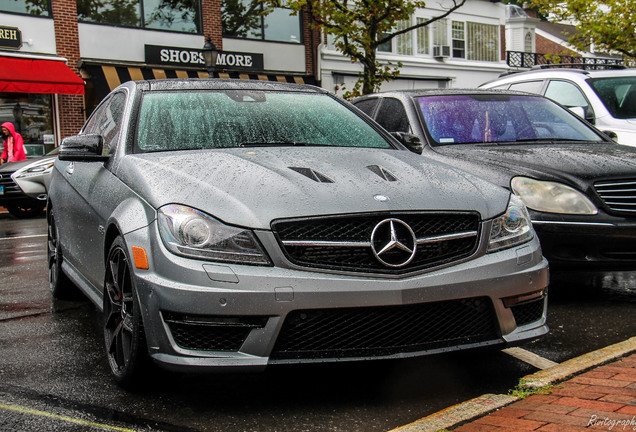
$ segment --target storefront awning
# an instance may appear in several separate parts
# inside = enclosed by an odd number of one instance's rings
[[[208,78],[208,73],[200,70],[182,70],[158,67],[96,64],[85,63],[80,67],[86,72],[92,83],[97,97],[101,100],[111,91],[124,82],[135,80],[145,80],[175,78]],[[215,77],[254,80],[285,82],[303,84],[315,84],[314,78],[310,76],[265,73],[239,72],[215,72]]]
[[[68,94],[84,94],[84,81],[79,77],[62,61],[37,59],[5,57],[0,57],[0,92],[29,93]]]

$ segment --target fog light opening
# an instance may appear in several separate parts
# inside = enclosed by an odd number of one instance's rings
[[[546,290],[542,289],[543,290],[535,291],[530,293],[526,293],[519,295],[503,298],[502,300],[505,307],[508,308],[519,305],[536,301],[545,298]]]

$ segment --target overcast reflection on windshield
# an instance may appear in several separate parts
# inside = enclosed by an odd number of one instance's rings
[[[137,131],[137,148],[143,151],[160,151],[192,149],[288,145],[305,145],[390,148],[390,144],[367,123],[343,105],[327,95],[289,92],[275,92],[244,90],[224,90],[226,91],[154,92],[143,96]]]
[[[419,97],[417,101],[425,121],[426,126],[434,141],[442,145],[469,143],[487,143],[542,140],[602,141],[598,135],[566,110],[544,98],[527,96],[491,95],[446,95],[442,96]]]

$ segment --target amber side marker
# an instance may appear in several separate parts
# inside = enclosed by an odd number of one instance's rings
[[[149,269],[149,265],[147,255],[145,249],[141,247],[133,246],[132,247],[133,258],[135,265],[135,267],[139,269],[145,269],[145,270]]]

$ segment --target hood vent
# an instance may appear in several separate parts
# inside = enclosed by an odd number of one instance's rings
[[[392,174],[387,170],[377,165],[369,165],[371,166],[367,166],[367,168],[385,180],[391,182],[397,181],[399,179]]]
[[[289,167],[290,169],[295,171],[309,178],[310,179],[320,183],[333,183],[333,180],[322,174],[314,170],[309,168],[299,167]]]

